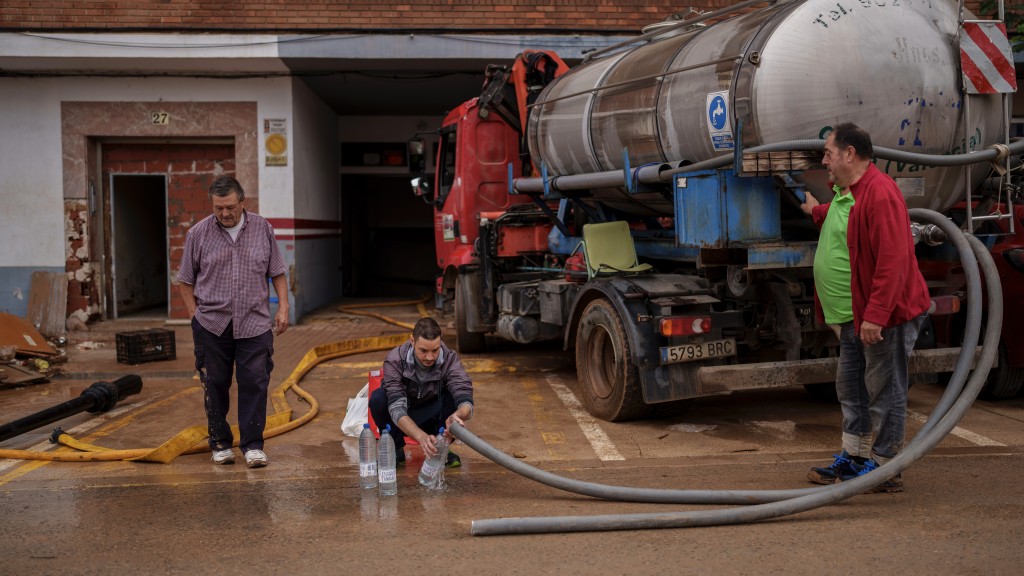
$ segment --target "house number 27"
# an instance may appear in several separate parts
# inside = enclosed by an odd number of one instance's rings
[[[151,115],[151,123],[155,125],[169,125],[169,114],[165,112],[152,112]]]

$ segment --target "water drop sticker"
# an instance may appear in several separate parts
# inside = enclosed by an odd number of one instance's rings
[[[734,143],[728,107],[729,98],[728,91],[708,93],[706,101],[706,120],[712,146],[715,151],[734,150]]]

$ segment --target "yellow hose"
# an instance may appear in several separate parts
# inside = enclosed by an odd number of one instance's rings
[[[337,310],[349,314],[372,317],[394,325],[412,330],[415,325],[407,323],[373,312],[359,310],[362,308],[373,308],[388,307],[408,305],[416,305],[421,317],[430,315],[423,304],[429,300],[429,295],[421,299],[391,302],[384,302],[361,304],[351,304],[339,306]]]
[[[298,382],[315,366],[325,361],[340,357],[371,352],[390,350],[406,341],[409,334],[390,335],[346,340],[318,346],[308,351],[286,380],[271,392],[271,399],[276,412],[268,416],[264,438],[270,438],[292,430],[310,421],[318,413],[318,403],[314,397],[298,386]],[[48,452],[22,450],[0,449],[0,459],[11,459],[72,462],[129,460],[168,463],[181,454],[192,454],[211,450],[206,442],[207,428],[204,424],[186,428],[161,445],[155,448],[123,449],[110,449],[79,441],[67,433],[61,434],[57,440],[61,445],[74,451],[64,449]],[[310,409],[296,420],[291,420],[292,411],[285,396],[289,388],[310,405]],[[238,438],[238,426],[232,426],[233,435]]]

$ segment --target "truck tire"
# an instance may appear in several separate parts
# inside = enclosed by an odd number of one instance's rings
[[[1017,367],[1012,367],[1008,365],[1007,353],[1004,344],[1000,342],[998,352],[999,366],[992,369],[985,385],[978,396],[985,400],[1001,400],[1015,397],[1020,391],[1024,382],[1024,369]]]
[[[460,354],[484,352],[486,344],[484,333],[474,332],[469,331],[467,327],[467,313],[468,309],[466,289],[462,275],[456,278],[455,297],[455,307],[456,348]]]
[[[576,358],[578,379],[583,404],[593,416],[608,421],[622,421],[637,418],[646,415],[646,408],[639,385],[639,377],[636,366],[630,361],[631,353],[627,336],[617,311],[608,300],[599,299],[587,304],[578,326],[576,342]]]

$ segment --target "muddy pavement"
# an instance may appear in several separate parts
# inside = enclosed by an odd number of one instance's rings
[[[320,406],[316,416],[302,427],[266,441],[271,466],[261,469],[211,464],[208,453],[179,456],[169,463],[0,461],[0,544],[3,574],[103,574],[140,572],[166,574],[345,573],[355,570],[398,573],[505,574],[815,574],[827,573],[1016,574],[1024,558],[1024,449],[1024,397],[1001,403],[979,402],[941,446],[905,472],[905,493],[864,495],[784,519],[746,525],[667,530],[477,537],[469,535],[473,519],[549,515],[589,515],[710,509],[715,507],[616,503],[570,494],[526,480],[488,461],[464,445],[453,447],[465,464],[447,472],[444,492],[427,491],[415,482],[422,454],[407,446],[408,462],[399,468],[399,496],[385,497],[358,488],[357,441],[339,432],[347,401],[365,384],[367,371],[379,365],[383,352],[327,360],[299,382]],[[514,347],[495,342],[491,353],[465,358],[476,385],[477,412],[469,428],[502,451],[550,472],[592,482],[659,488],[722,489],[802,488],[807,467],[829,462],[840,432],[837,406],[811,398],[800,387],[696,400],[685,412],[663,419],[613,424],[591,419],[575,404],[573,363],[556,346]],[[112,361],[109,348],[71,349],[65,377],[40,385],[0,391],[0,420],[8,421],[78,394],[93,381],[132,371],[143,375],[144,390],[105,415],[78,415],[57,424],[77,437],[108,448],[156,447],[180,429],[203,422],[202,395],[190,369],[191,343],[181,327],[175,327],[178,359],[129,367]],[[395,327],[334,317],[295,327],[278,340],[274,386],[282,382],[308,348],[337,339],[395,333]],[[913,435],[943,391],[936,385],[917,385],[911,392],[908,434]],[[49,450],[49,427],[0,443],[0,449]],[[307,413],[311,406],[289,392],[293,420]],[[101,329],[76,339],[107,339]]]

